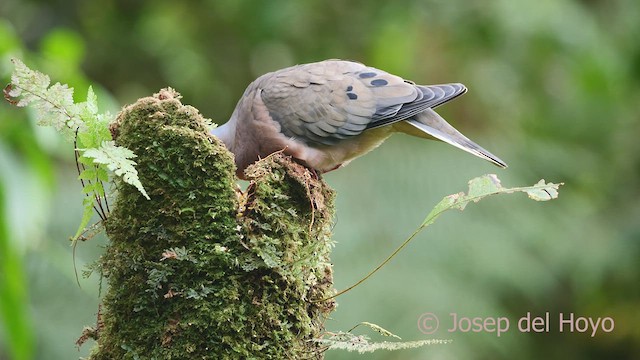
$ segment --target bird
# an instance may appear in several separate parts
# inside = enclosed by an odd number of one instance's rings
[[[219,138],[234,155],[238,178],[244,179],[244,170],[253,163],[276,152],[283,152],[316,173],[322,174],[345,166],[354,159],[376,148],[393,133],[399,132],[422,138],[440,140],[486,160],[502,168],[508,167],[505,162],[469,139],[452,126],[433,109],[468,92],[464,84],[454,83],[434,85],[420,85],[384,71],[358,62],[334,59],[292,66],[260,76],[247,87],[227,122],[211,130],[211,134]]]

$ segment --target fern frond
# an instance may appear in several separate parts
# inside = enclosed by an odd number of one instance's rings
[[[36,110],[36,119],[39,125],[53,127],[69,139],[73,137],[77,129],[83,130],[84,124],[79,113],[79,109],[73,100],[73,89],[64,84],[57,83],[50,86],[50,77],[38,71],[31,70],[23,62],[17,59],[12,59],[15,69],[11,78],[11,85],[10,89],[7,93],[8,96],[18,99],[16,105],[20,107],[30,106]]]
[[[145,198],[150,199],[142,185],[138,177],[138,173],[135,167],[136,163],[131,159],[137,157],[132,151],[124,147],[116,146],[114,141],[103,141],[99,148],[83,149],[78,149],[82,154],[83,157],[93,159],[93,163],[98,164],[105,165],[109,171],[113,172],[116,176],[120,176],[125,182],[134,186],[140,191]]]
[[[115,146],[109,130],[109,125],[114,117],[108,113],[99,113],[97,97],[91,86],[88,90],[86,101],[75,103],[73,99],[74,89],[65,84],[56,83],[52,85],[49,76],[31,69],[18,59],[12,59],[15,68],[11,78],[11,82],[4,90],[5,97],[10,103],[20,107],[29,107],[35,110],[37,123],[42,126],[52,126],[68,140],[73,141],[76,154],[76,162],[79,179],[87,196],[83,202],[84,211],[80,226],[72,240],[75,242],[88,224],[94,210],[102,220],[106,219],[109,209],[104,184],[109,181],[109,172],[121,177],[125,182],[134,186],[142,193],[145,198],[150,199],[140,181],[135,167],[136,163],[132,160],[136,155],[126,148]]]

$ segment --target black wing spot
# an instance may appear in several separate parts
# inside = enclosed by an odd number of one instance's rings
[[[357,94],[349,92],[348,94],[347,92],[347,96],[350,98],[348,99],[355,100],[358,98]]]
[[[377,73],[373,72],[364,72],[359,74],[359,77],[363,79],[367,78],[371,78],[377,76]]]
[[[373,80],[369,83],[373,86],[383,86],[388,84],[388,81],[387,81],[383,79],[376,79],[374,80]]]

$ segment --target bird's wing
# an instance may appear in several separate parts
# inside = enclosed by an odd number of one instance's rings
[[[280,124],[282,133],[310,145],[319,144],[330,145],[359,134],[366,130],[386,125],[409,118],[425,110],[439,105],[464,93],[467,89],[460,84],[420,86],[378,69],[347,61],[331,60],[288,68],[271,74],[258,84],[262,99],[272,119]]]

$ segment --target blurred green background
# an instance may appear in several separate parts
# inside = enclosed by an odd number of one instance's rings
[[[358,280],[395,249],[444,195],[464,190],[468,179],[495,171],[507,186],[531,185],[541,179],[565,183],[556,202],[534,203],[521,194],[492,198],[468,207],[464,213],[447,213],[372,279],[338,299],[339,306],[326,329],[346,331],[363,320],[378,324],[408,340],[432,338],[454,339],[454,343],[410,350],[361,355],[339,351],[327,352],[327,359],[640,359],[640,74],[640,3],[636,0],[599,0],[375,1],[355,0],[273,1],[57,0],[3,0],[0,4],[0,79],[7,84],[12,67],[8,59],[15,57],[84,93],[92,83],[104,107],[116,113],[120,107],[169,85],[179,90],[190,104],[215,121],[225,122],[245,87],[262,73],[295,64],[331,58],[356,59],[421,83],[464,82],[470,92],[439,111],[466,134],[510,164],[505,171],[446,145],[397,135],[371,154],[324,178],[338,191],[334,260],[336,288],[341,289]],[[95,324],[100,279],[95,275],[76,284],[68,237],[74,233],[81,214],[81,197],[70,146],[49,130],[36,127],[28,111],[0,104],[0,359],[72,359],[87,355],[91,344],[78,349],[73,345],[85,325]],[[451,312],[463,316],[507,316],[511,321],[511,330],[498,338],[495,333],[448,333]],[[558,332],[558,314],[614,318],[615,330],[609,333]],[[520,333],[515,322],[528,312],[538,315],[550,312],[550,333]],[[75,261],[80,270],[100,256],[104,238],[78,245]],[[440,328],[434,335],[424,335],[417,326],[419,316],[429,311],[440,317]]]

